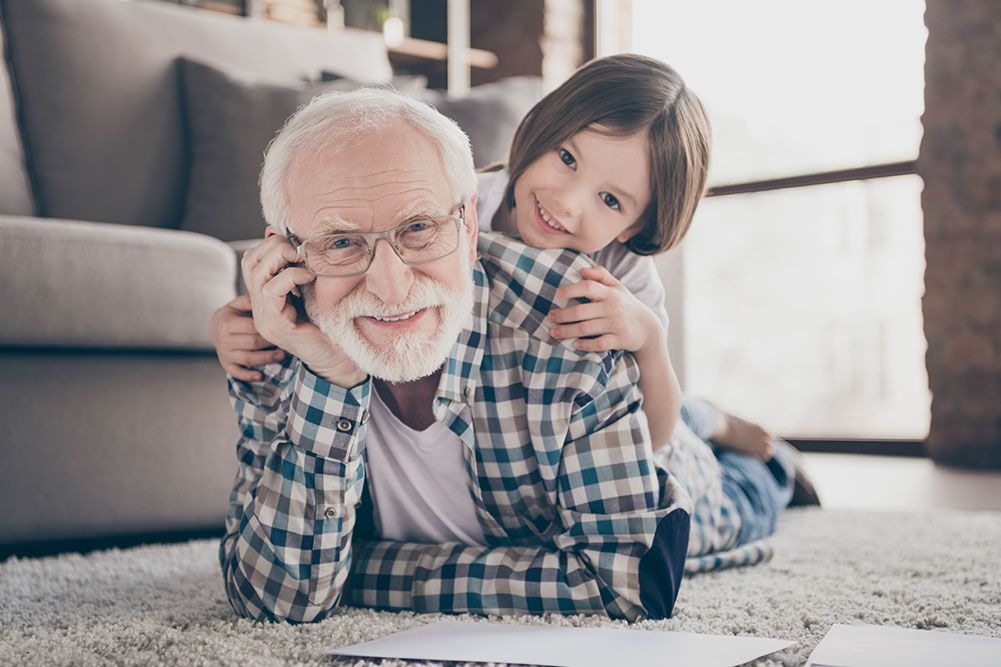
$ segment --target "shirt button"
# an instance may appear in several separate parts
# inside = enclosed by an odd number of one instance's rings
[[[367,423],[369,419],[369,413],[370,412],[366,411],[362,414],[361,420],[361,424],[363,425],[367,424]]]
[[[337,513],[334,507],[327,507],[324,512],[324,517],[327,519],[331,519],[335,518]]]
[[[350,432],[352,429],[352,424],[349,420],[342,418],[337,421],[336,427],[339,431],[344,432]]]
[[[467,385],[464,390],[465,396],[470,401],[474,399],[475,395],[475,387],[471,385]]]

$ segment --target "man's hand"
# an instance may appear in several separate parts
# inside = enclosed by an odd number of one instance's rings
[[[278,234],[267,238],[260,244],[244,255],[241,263],[244,279],[247,285],[256,328],[263,338],[298,358],[314,372],[334,384],[347,388],[353,387],[368,377],[315,325],[300,316],[293,301],[300,292],[301,286],[310,284],[316,280],[316,276],[300,264],[300,258],[286,239]]]
[[[599,266],[581,269],[584,280],[561,288],[556,292],[560,299],[584,298],[589,302],[552,310],[547,317],[559,326],[552,326],[552,335],[558,339],[577,338],[574,345],[577,349],[594,352],[618,349],[637,353],[648,346],[661,344],[665,335],[661,324],[655,313],[638,299],[605,268]]]

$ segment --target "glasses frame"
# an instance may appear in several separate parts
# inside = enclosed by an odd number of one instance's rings
[[[325,233],[312,236],[300,242],[291,229],[286,229],[286,236],[298,254],[305,268],[318,277],[350,277],[364,274],[368,271],[374,258],[377,243],[381,239],[385,239],[396,255],[403,263],[409,266],[417,266],[433,262],[453,254],[459,246],[457,235],[456,245],[452,250],[438,257],[420,261],[409,261],[401,255],[401,250],[394,238],[396,234],[419,218],[414,218],[383,232],[360,232],[356,233],[346,232]],[[368,244],[367,260],[364,269],[350,273],[342,274],[334,274],[318,273],[308,264],[305,247],[308,243],[321,239],[338,236],[351,236],[364,238]],[[465,229],[466,223],[464,212],[466,204],[458,204],[458,215],[454,215],[450,212],[444,216],[425,216],[434,219],[449,218],[456,226],[459,234]]]

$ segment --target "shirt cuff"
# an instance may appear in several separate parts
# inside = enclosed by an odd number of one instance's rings
[[[227,374],[230,394],[234,397],[256,406],[264,408],[275,408],[281,399],[282,392],[292,375],[294,358],[287,354],[283,360],[253,367],[253,369],[261,373],[262,377],[261,381],[243,381]]]
[[[371,383],[370,379],[354,387],[347,389],[331,383],[310,371],[304,364],[300,364],[294,380],[288,426],[288,436],[291,443],[324,458],[346,463],[358,457],[367,421]]]

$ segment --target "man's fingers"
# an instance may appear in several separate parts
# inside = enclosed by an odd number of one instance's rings
[[[265,295],[272,298],[280,298],[284,299],[292,291],[294,287],[312,283],[315,280],[316,276],[306,269],[301,267],[289,267],[276,275],[265,283],[261,291]]]
[[[254,278],[258,284],[263,284],[278,273],[287,266],[297,264],[300,260],[299,256],[293,248],[286,241],[271,250],[263,256],[260,261],[253,270]]]
[[[555,323],[570,323],[599,317],[604,314],[604,307],[603,302],[590,302],[557,309],[551,310],[548,316],[550,320]]]
[[[250,274],[251,270],[259,263],[263,255],[276,245],[284,240],[284,237],[278,236],[274,236],[263,239],[263,241],[244,253],[241,259],[241,266],[245,276]]]

